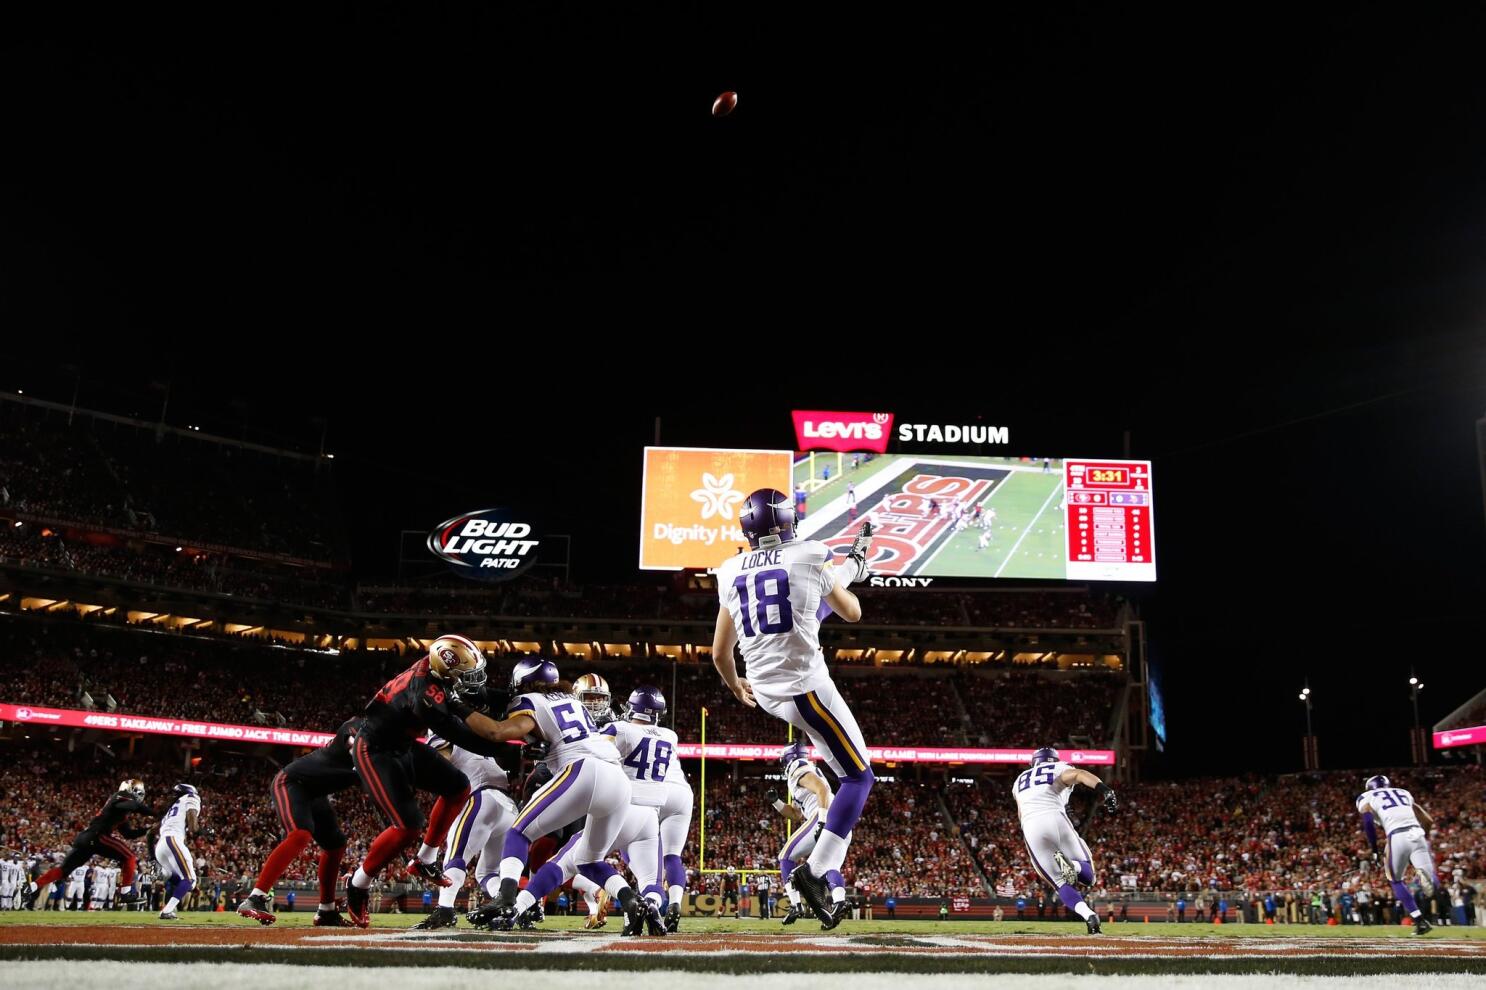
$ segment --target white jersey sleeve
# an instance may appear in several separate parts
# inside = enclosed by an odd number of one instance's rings
[[[1017,803],[1020,820],[1025,820],[1038,815],[1049,814],[1063,815],[1073,790],[1072,785],[1064,785],[1060,779],[1065,771],[1072,769],[1069,764],[1060,761],[1043,764],[1023,771],[1016,779],[1012,786],[1012,793]]]
[[[508,718],[521,714],[531,717],[537,726],[529,741],[546,741],[549,753],[543,762],[554,775],[564,767],[580,759],[593,758],[617,764],[618,756],[614,746],[602,736],[586,708],[571,694],[555,691],[546,693],[532,692],[515,698],[506,712]]]
[[[187,818],[188,812],[195,811],[199,814],[201,806],[199,796],[186,794],[178,798],[162,819],[159,831],[161,836],[168,836],[183,840],[186,836]]]
[[[508,792],[510,785],[509,775],[494,758],[485,756],[463,749],[435,735],[430,735],[428,743],[431,747],[447,754],[451,764],[464,773],[468,780],[471,791],[487,787]]]
[[[1367,804],[1379,822],[1384,835],[1406,827],[1421,827],[1414,810],[1414,802],[1411,793],[1401,788],[1389,788],[1364,791],[1355,802],[1359,811]]]
[[[659,807],[665,803],[667,782],[680,773],[679,762],[675,757],[678,736],[671,729],[619,720],[604,730],[614,737],[622,767],[632,782],[632,803],[636,805]]]
[[[815,689],[829,677],[819,646],[819,607],[822,599],[836,588],[837,582],[831,551],[821,542],[795,540],[773,548],[747,551],[727,559],[716,571],[720,603],[730,613],[751,684],[775,695],[796,695]]]
[[[810,760],[796,760],[790,767],[787,773],[787,779],[793,802],[807,818],[819,813],[819,800],[814,792],[804,786],[802,781],[808,777],[814,777],[826,784],[826,790],[830,790],[829,784]]]

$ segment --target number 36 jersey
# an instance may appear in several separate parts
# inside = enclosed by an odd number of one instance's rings
[[[716,575],[721,605],[730,612],[751,685],[771,695],[792,696],[818,689],[829,677],[818,643],[820,600],[835,589],[837,582],[829,548],[819,541],[795,540],[770,549],[749,550],[726,559],[717,569]]]
[[[623,769],[632,782],[632,803],[636,805],[660,807],[666,803],[667,787],[673,785],[688,786],[681,766],[675,755],[678,738],[673,729],[622,721],[609,724],[602,732],[614,738]]]
[[[546,741],[548,747],[547,755],[542,762],[555,775],[564,767],[580,759],[595,758],[611,763],[618,763],[614,746],[603,738],[584,706],[571,694],[555,691],[546,693],[534,692],[515,697],[506,711],[506,719],[522,714],[532,718],[536,725],[535,731],[526,738],[528,742]]]
[[[1412,795],[1406,789],[1388,788],[1365,791],[1359,796],[1356,803],[1359,812],[1364,804],[1370,805],[1372,811],[1379,820],[1385,833],[1391,833],[1399,829],[1409,827],[1418,827],[1422,828],[1414,811]]]
[[[1064,815],[1073,790],[1072,786],[1064,786],[1059,779],[1065,771],[1071,769],[1069,764],[1059,761],[1044,763],[1024,771],[1017,777],[1011,791],[1017,803],[1020,820],[1024,822],[1035,816],[1047,814]]]

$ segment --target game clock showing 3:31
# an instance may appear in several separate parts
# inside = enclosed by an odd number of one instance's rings
[[[1097,461],[1069,459],[1064,464],[1066,498],[1064,508],[1067,539],[1067,575],[1068,579],[1155,581],[1154,542],[1154,497],[1150,462],[1140,461]]]

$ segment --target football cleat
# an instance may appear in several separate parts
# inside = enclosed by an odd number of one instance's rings
[[[1101,923],[1098,914],[1092,914],[1086,921],[1088,934],[1093,935],[1097,935],[1102,934]]]
[[[446,887],[450,885],[450,881],[444,876],[442,868],[434,863],[424,863],[414,857],[408,861],[406,868],[408,873],[435,887]]]
[[[266,926],[271,925],[277,920],[272,911],[272,906],[265,895],[257,894],[251,894],[238,905],[237,913],[241,916],[253,919]]]
[[[1433,925],[1422,915],[1414,920],[1414,935],[1424,935],[1433,929]]]
[[[346,881],[346,891],[347,913],[356,927],[365,928],[369,927],[369,912],[370,890],[353,885],[349,876]]]
[[[801,917],[801,913],[796,905],[791,903],[785,916],[781,921],[781,925],[792,925]]]
[[[796,867],[791,876],[791,880],[814,914],[823,924],[831,919],[831,908],[828,892],[823,878],[816,876],[811,870],[807,862]]]
[[[668,907],[665,917],[665,925],[667,934],[675,934],[679,932],[679,924],[681,916],[681,909],[679,904],[673,904]]]
[[[1078,868],[1069,861],[1061,851],[1055,851],[1054,861],[1060,883],[1064,885],[1072,886],[1078,878]]]
[[[413,930],[432,930],[457,927],[457,916],[453,907],[438,906],[425,918],[413,926]]]
[[[664,937],[667,933],[666,922],[658,907],[651,903],[642,899],[645,906],[644,922],[647,935],[654,937]]]
[[[314,927],[356,927],[352,921],[342,915],[340,911],[333,909],[329,910],[317,910],[312,923]]]
[[[831,908],[829,921],[823,920],[821,924],[821,930],[831,930],[838,926],[849,915],[849,909],[844,900],[839,902],[833,902]]]
[[[545,915],[540,901],[515,918],[515,928],[522,930],[534,930],[538,924],[545,920]]]
[[[493,899],[470,913],[465,916],[473,927],[494,931],[510,931],[515,925],[515,913],[513,907],[497,904]]]
[[[585,920],[583,926],[585,930],[596,930],[603,927],[607,924],[607,918],[605,914],[602,913],[598,914],[590,914]]]
[[[178,914],[174,911],[161,911],[158,916],[159,920],[178,920]]]
[[[626,887],[622,889],[617,899],[626,919],[621,935],[629,937],[642,935],[644,930],[648,905],[643,899],[636,895],[632,889]]]

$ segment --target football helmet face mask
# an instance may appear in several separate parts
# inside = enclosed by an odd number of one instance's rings
[[[744,501],[739,513],[739,524],[752,549],[775,547],[795,539],[795,529],[797,518],[792,497],[777,490],[766,488],[754,491]]]
[[[143,801],[145,796],[145,786],[141,779],[128,779],[121,782],[118,788],[119,792],[126,793],[138,801]]]
[[[628,699],[625,711],[626,718],[631,721],[638,721],[657,726],[667,709],[666,700],[660,689],[652,685],[642,684],[634,689]]]
[[[1044,747],[1035,751],[1032,757],[1029,765],[1035,767],[1043,763],[1058,762],[1060,758],[1058,751],[1052,747]]]
[[[1375,775],[1368,778],[1365,782],[1365,790],[1369,791],[1389,788],[1391,785],[1388,777],[1383,775]]]
[[[517,662],[512,672],[510,686],[513,694],[519,693],[529,688],[545,690],[557,684],[560,678],[557,668],[552,662],[539,658],[525,658]]]
[[[612,697],[608,682],[600,675],[588,673],[576,679],[573,684],[573,693],[594,718],[612,718],[611,702]]]
[[[455,683],[461,691],[475,692],[483,687],[487,679],[487,664],[482,652],[472,641],[462,636],[450,634],[438,637],[429,645],[428,658],[431,671],[442,681]]]

